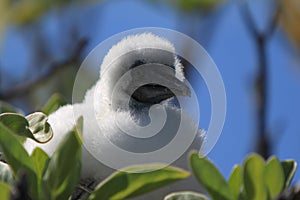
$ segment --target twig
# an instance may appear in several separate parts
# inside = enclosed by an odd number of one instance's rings
[[[96,181],[92,179],[87,179],[85,180],[81,180],[79,184],[76,186],[76,190],[75,191],[72,195],[72,196],[71,200],[77,200],[84,199],[91,194],[94,189],[94,184],[95,186]]]
[[[59,71],[64,68],[66,68],[73,64],[78,62],[80,58],[80,56],[83,50],[87,43],[87,39],[81,39],[78,44],[71,56],[63,61],[54,63],[51,64],[45,72],[37,76],[36,79],[30,80],[24,83],[19,84],[16,86],[4,92],[0,92],[0,99],[3,100],[10,100],[24,95],[31,91],[35,87],[43,82],[44,82],[53,76]]]
[[[272,143],[268,137],[267,131],[267,127],[268,97],[269,97],[268,92],[268,86],[269,80],[268,73],[267,60],[266,47],[268,39],[271,37],[275,30],[277,23],[280,10],[280,6],[277,5],[276,11],[272,18],[272,21],[264,32],[259,31],[256,26],[248,4],[246,2],[240,6],[240,12],[243,19],[250,33],[254,39],[256,44],[258,54],[259,70],[256,79],[255,90],[257,98],[257,119],[258,133],[257,152],[261,154],[265,158],[269,157],[272,147]]]
[[[242,18],[243,19],[246,26],[247,29],[248,27],[248,30],[253,37],[255,37],[260,34],[257,29],[253,18],[248,4],[246,2],[242,4],[240,4],[239,8],[240,14]]]

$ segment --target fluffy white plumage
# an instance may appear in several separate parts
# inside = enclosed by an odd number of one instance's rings
[[[165,101],[159,103],[163,106],[156,109],[165,109],[168,116],[165,127],[161,132],[167,132],[167,137],[165,141],[163,138],[148,140],[148,143],[137,143],[142,140],[130,140],[121,133],[119,128],[113,121],[119,121],[121,126],[130,128],[137,124],[144,125],[149,122],[149,102],[146,106],[141,102],[134,100],[129,107],[125,105],[129,103],[123,100],[127,98],[127,88],[133,84],[134,78],[130,81],[122,84],[124,88],[119,94],[112,99],[112,92],[118,80],[128,71],[135,65],[137,61],[141,61],[145,64],[150,63],[157,63],[169,66],[174,66],[174,76],[170,81],[178,91],[184,95],[188,94],[188,89],[184,85],[184,77],[181,64],[175,55],[175,50],[173,45],[168,41],[150,33],[130,36],[124,39],[110,49],[103,61],[101,66],[100,79],[86,94],[84,101],[79,104],[67,105],[62,107],[49,116],[49,123],[53,129],[54,135],[50,142],[43,144],[39,144],[29,139],[23,144],[30,154],[35,147],[41,147],[49,156],[53,153],[64,136],[74,125],[76,120],[79,116],[83,116],[84,120],[83,140],[85,144],[83,148],[82,167],[82,179],[91,178],[98,181],[102,180],[114,171],[98,161],[89,152],[110,157],[110,152],[107,151],[109,144],[102,137],[108,137],[121,147],[130,151],[145,152],[155,147],[159,148],[167,144],[168,139],[172,138],[178,127],[176,126],[181,120],[186,134],[191,134],[198,130],[198,135],[191,146],[173,165],[188,169],[187,154],[192,149],[199,150],[202,140],[202,133],[192,121],[192,119],[178,108],[172,106]],[[199,190],[199,186],[196,182],[194,178],[190,178],[142,197],[140,199],[154,199],[161,198],[172,191],[187,190]],[[147,76],[156,76],[157,71],[149,69]],[[144,89],[141,94],[148,94],[149,90]],[[161,97],[154,100],[166,100]],[[153,116],[159,119],[161,116]]]

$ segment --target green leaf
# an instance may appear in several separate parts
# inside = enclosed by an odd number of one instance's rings
[[[4,182],[8,184],[12,184],[14,181],[13,175],[11,170],[8,164],[5,163],[0,161],[0,182]]]
[[[56,93],[57,94],[53,94],[48,101],[43,107],[41,110],[43,110],[41,111],[47,115],[51,114],[52,113],[58,109],[60,107],[68,103],[66,101],[60,94]]]
[[[84,125],[83,120],[83,116],[81,116],[77,119],[76,123],[76,127],[75,128],[77,129],[78,133],[82,134],[83,130],[83,123]]]
[[[233,169],[229,178],[228,183],[229,187],[231,191],[234,196],[234,199],[238,199],[239,196],[242,188],[243,181],[242,174],[242,170],[241,166],[237,165],[233,167]]]
[[[19,170],[23,170],[27,175],[30,182],[30,192],[32,196],[38,196],[37,181],[37,177],[35,173],[35,167],[31,161],[31,159],[26,151],[13,132],[1,123],[0,124],[0,143],[1,149],[5,156],[5,158],[7,162],[11,168],[13,172],[14,176],[17,176]]]
[[[2,101],[0,101],[0,113],[17,113],[22,114],[22,111],[7,103]]]
[[[5,156],[6,160],[11,167],[15,175],[16,175],[19,169],[23,167],[27,168],[34,171],[34,167],[29,156],[27,152],[17,139],[13,132],[12,132],[6,127],[1,123],[0,124],[0,142],[1,148]]]
[[[191,168],[192,168],[194,174],[197,179],[204,187],[213,199],[217,200],[221,199],[223,200],[234,199],[229,187],[226,181],[222,175],[212,162],[205,158],[200,158],[198,154],[199,153],[193,152],[190,157]]]
[[[284,187],[284,178],[285,180],[283,169],[279,160],[274,156],[268,159],[265,169],[265,182],[271,199],[274,199],[280,194]]]
[[[68,199],[74,190],[79,181],[80,177],[81,165],[81,147],[82,143],[78,129],[74,126],[73,130],[68,133],[57,149],[54,153],[49,162],[48,167],[43,178],[44,183],[43,188],[44,193],[50,195],[47,199]]]
[[[264,181],[265,167],[265,163],[262,157],[257,154],[253,154],[244,160],[243,169],[244,188],[245,190],[246,199],[257,200],[266,200],[268,197],[267,189]]]
[[[35,148],[31,156],[31,159],[33,163],[34,164],[36,169],[36,173],[39,179],[42,179],[44,172],[47,167],[49,159],[48,155],[41,149],[38,147],[36,148]]]
[[[44,1],[28,0],[24,0],[22,1],[18,1],[10,4],[10,10],[9,16],[11,21],[19,25],[24,25],[32,22],[38,19],[49,7],[50,6],[49,1]]]
[[[210,10],[216,7],[221,3],[224,1],[222,0],[177,0],[177,3],[180,8],[185,11],[190,11],[195,10],[197,11],[202,10],[206,10],[204,11]],[[174,3],[173,1],[172,3]]]
[[[7,183],[0,182],[0,199],[3,200],[9,200],[10,198],[10,185],[6,184]]]
[[[21,136],[32,137],[32,135],[30,131],[29,131],[27,127],[29,126],[28,122],[22,115],[14,113],[2,113],[4,114],[0,114],[0,122],[8,128],[14,133]]]
[[[284,160],[286,161],[282,161],[281,163],[284,173],[285,179],[285,183],[284,188],[288,188],[293,178],[297,167],[297,163],[293,160]]]
[[[91,2],[91,0],[80,1],[64,0],[41,0],[43,1],[37,0],[23,0],[11,1],[9,0],[9,5],[7,9],[6,7],[7,13],[9,22],[12,22],[18,25],[27,25],[35,22],[39,20],[43,14],[52,9],[55,8],[61,7],[75,2]],[[1,0],[0,3],[4,1],[6,0]],[[0,11],[2,10],[1,8]]]
[[[47,124],[48,117],[44,114],[40,112],[36,112],[25,117],[19,114],[13,113],[4,113],[0,115],[0,122],[1,122],[14,133],[20,136],[24,136],[32,139],[40,143],[44,143],[48,141],[52,138],[53,134],[52,130],[49,124],[48,122]],[[20,139],[19,137],[20,140],[25,139],[25,138]]]
[[[52,138],[53,134],[52,128],[51,128],[49,123],[47,122],[48,120],[48,116],[41,112],[36,112],[26,116],[27,121],[28,119],[29,126],[29,130],[32,132],[33,136],[31,138],[40,143],[45,143],[49,141]]]
[[[208,200],[208,198],[204,195],[199,193],[187,191],[183,191],[185,192],[178,192],[172,193],[168,195],[163,199],[165,200]]]
[[[138,196],[154,190],[170,184],[188,177],[189,173],[188,172],[178,168],[170,166],[164,167],[164,165],[158,164],[152,164],[154,165],[139,166],[131,167],[115,173],[99,184],[94,191],[89,197],[89,200],[100,200],[115,199],[117,200],[130,198]]]

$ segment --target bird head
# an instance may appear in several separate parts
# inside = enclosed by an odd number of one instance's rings
[[[149,33],[144,33],[142,34],[129,36],[125,38],[111,48],[105,57],[101,66],[100,79],[105,88],[101,88],[102,94],[104,93],[107,97],[107,101],[116,109],[125,108],[129,104],[149,106],[160,103],[175,96],[190,96],[190,89],[185,83],[185,78],[183,72],[183,67],[176,55],[174,46],[167,40]]]

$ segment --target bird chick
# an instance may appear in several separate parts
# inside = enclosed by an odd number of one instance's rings
[[[150,33],[141,34],[128,36],[112,47],[104,58],[101,67],[99,80],[86,94],[83,103],[63,106],[49,116],[49,123],[53,129],[54,137],[47,143],[41,145],[28,138],[24,144],[29,154],[38,146],[51,156],[65,135],[75,124],[76,119],[82,115],[84,119],[83,134],[82,171],[82,179],[94,179],[98,182],[104,179],[114,171],[111,167],[118,169],[126,166],[165,161],[156,157],[142,156],[150,152],[154,152],[168,145],[180,128],[187,134],[180,137],[179,141],[186,142],[191,138],[195,138],[190,146],[181,146],[180,142],[175,143],[175,149],[181,152],[179,156],[174,151],[168,151],[169,155],[165,155],[167,164],[176,161],[172,164],[188,170],[187,154],[192,149],[199,150],[203,140],[203,133],[188,115],[179,107],[174,106],[173,100],[180,96],[190,96],[190,89],[185,83],[185,78],[183,72],[183,67],[176,55],[174,46],[168,41]],[[190,178],[144,196],[140,199],[154,199],[161,198],[171,192],[182,190],[197,190],[199,187],[194,178]],[[142,155],[137,159],[132,159],[112,150],[111,146],[116,146],[126,152],[131,152]],[[125,133],[132,133],[132,135],[124,134]]]

